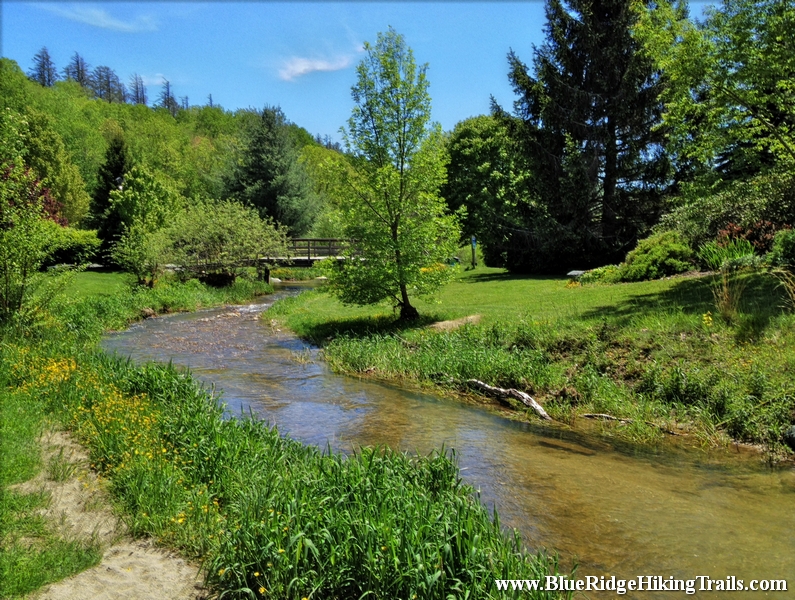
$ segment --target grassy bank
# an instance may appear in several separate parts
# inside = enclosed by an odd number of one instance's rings
[[[516,388],[532,393],[555,419],[571,424],[582,414],[603,413],[625,420],[606,425],[604,433],[651,441],[673,433],[689,433],[705,443],[717,444],[730,439],[766,445],[773,453],[787,453],[781,439],[795,412],[795,383],[790,376],[795,363],[795,318],[784,309],[786,297],[769,275],[749,277],[737,319],[729,324],[716,317],[710,277],[681,278],[631,284],[572,286],[566,279],[513,277],[497,270],[483,268],[465,272],[442,291],[438,304],[419,303],[422,320],[410,325],[397,321],[390,307],[345,307],[321,291],[280,301],[264,317],[281,319],[301,337],[323,346],[326,358],[337,371],[434,386],[453,393],[470,393],[464,382],[473,377],[495,386]],[[480,322],[444,332],[427,327],[431,322],[480,314]]]
[[[48,522],[43,513],[50,502],[47,492],[19,487],[45,470],[44,478],[57,481],[60,476],[56,465],[42,463],[40,438],[47,428],[68,426],[63,411],[55,410],[54,396],[77,368],[79,358],[92,355],[95,344],[106,329],[123,327],[147,313],[192,310],[205,306],[244,301],[273,289],[263,284],[243,281],[226,290],[213,289],[193,282],[186,285],[166,283],[153,289],[131,288],[132,279],[127,274],[84,272],[76,274],[65,291],[46,310],[37,313],[33,321],[0,329],[0,479],[0,598],[15,597],[27,594],[48,583],[60,580],[99,562],[102,551],[96,540],[72,540],[59,524]]]
[[[47,318],[24,331],[6,332],[0,344],[0,374],[3,422],[11,421],[14,406],[32,416],[34,423],[24,436],[29,449],[21,455],[37,457],[35,438],[45,419],[69,428],[90,451],[92,466],[108,481],[132,533],[148,535],[203,561],[208,585],[229,598],[352,598],[368,594],[374,598],[447,598],[450,594],[478,598],[495,597],[494,578],[536,578],[555,571],[555,562],[542,555],[527,554],[517,537],[507,536],[479,502],[472,489],[462,483],[454,463],[446,456],[411,457],[384,449],[369,449],[352,456],[331,455],[280,436],[277,431],[252,418],[225,419],[221,403],[186,374],[162,365],[137,367],[93,349],[103,329],[120,327],[146,310],[181,310],[232,300],[254,290],[219,292],[197,284],[173,285],[152,289],[72,297],[55,305]],[[26,470],[14,467],[18,479],[28,477],[38,469],[33,458]],[[97,559],[88,547],[88,562],[73,561],[77,570]],[[3,537],[3,554],[13,540]],[[539,593],[538,598],[558,596]]]

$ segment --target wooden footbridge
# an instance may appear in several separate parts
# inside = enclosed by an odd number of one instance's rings
[[[270,260],[275,264],[290,264],[294,266],[311,266],[317,261],[329,258],[333,258],[339,260],[343,259],[342,252],[350,246],[350,240],[337,238],[292,238],[288,240],[286,257],[275,257]]]
[[[229,269],[233,267],[248,266],[256,266],[260,278],[266,281],[270,281],[270,268],[276,266],[310,267],[319,260],[330,259],[340,261],[345,259],[343,252],[350,249],[351,240],[335,238],[293,238],[287,240],[286,256],[263,256],[257,259],[250,259],[237,262],[233,264],[201,262],[196,264],[180,266],[170,265],[171,268],[190,271],[201,279],[216,285],[225,285],[234,281],[235,276]]]

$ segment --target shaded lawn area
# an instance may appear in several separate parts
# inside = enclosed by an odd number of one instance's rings
[[[624,328],[642,321],[688,317],[693,321],[709,312],[717,319],[711,286],[714,276],[680,277],[653,281],[607,285],[572,286],[566,277],[539,277],[512,275],[501,269],[481,268],[463,272],[437,294],[435,301],[414,300],[421,316],[416,322],[401,322],[390,306],[384,304],[373,306],[347,306],[321,291],[288,301],[267,314],[273,316],[286,315],[286,324],[299,335],[320,344],[329,339],[343,334],[356,337],[377,333],[383,334],[426,327],[429,323],[477,314],[482,315],[484,324],[525,319],[551,323],[576,319],[584,323],[604,321],[615,327]],[[746,284],[735,334],[739,341],[748,341],[761,335],[773,319],[784,312],[785,295],[772,276],[762,274],[745,277]]]

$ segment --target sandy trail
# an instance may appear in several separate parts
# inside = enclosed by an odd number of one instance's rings
[[[30,492],[44,489],[51,494],[51,502],[45,513],[50,522],[56,524],[65,538],[96,539],[104,551],[100,564],[69,578],[45,587],[32,597],[38,600],[194,600],[207,598],[207,591],[202,587],[198,566],[185,560],[174,553],[157,547],[150,540],[133,540],[127,535],[123,524],[113,513],[103,482],[88,468],[89,460],[86,450],[63,432],[48,432],[42,441],[44,470],[35,478],[17,487],[22,491]],[[60,474],[57,482],[51,476],[56,472]]]

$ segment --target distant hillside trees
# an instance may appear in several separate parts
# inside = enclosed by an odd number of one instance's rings
[[[45,87],[51,87],[59,79],[57,70],[47,48],[42,46],[42,49],[34,55],[33,62],[33,66],[28,73],[29,78],[34,81]]]
[[[94,69],[92,73],[90,86],[94,93],[95,97],[110,103],[125,103],[127,99],[126,89],[116,73],[110,67],[104,66],[99,66]]]
[[[173,93],[170,82],[164,78],[156,106],[165,109],[175,118],[180,109],[180,106]]]
[[[64,79],[75,81],[85,88],[91,88],[91,76],[90,67],[83,57],[79,53],[75,52],[67,66],[64,69]]]
[[[128,97],[129,102],[133,104],[138,104],[147,105],[147,92],[142,77],[137,74],[133,74],[130,79],[130,83]]]

